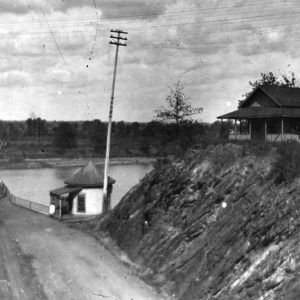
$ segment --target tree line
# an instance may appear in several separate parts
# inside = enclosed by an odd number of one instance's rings
[[[204,110],[200,107],[194,107],[190,102],[190,98],[184,93],[184,87],[181,82],[177,82],[170,87],[164,104],[153,111],[153,120],[149,122],[128,122],[120,121],[112,123],[111,156],[148,156],[178,154],[185,151],[194,144],[205,143],[212,139],[226,139],[232,127],[232,123],[221,123],[217,121],[213,124],[203,123],[196,116]],[[39,118],[30,118],[25,121],[0,121],[0,140],[16,147],[10,150],[26,157],[34,152],[38,155],[39,148],[46,155],[62,155],[68,152],[71,156],[82,155],[104,155],[106,146],[107,123],[100,120],[63,122],[49,121]]]
[[[215,137],[226,138],[231,127],[231,125],[224,122],[222,126],[219,120],[212,124],[204,123],[195,121],[191,122],[186,121],[181,123],[179,128],[176,123],[165,123],[155,120],[147,123],[141,122],[127,122],[121,121],[112,123],[112,155],[116,156],[121,155],[131,156],[148,155],[158,155],[166,153],[173,153],[179,150],[183,150],[196,143]],[[107,123],[99,120],[65,122],[49,121],[42,119],[29,119],[25,121],[0,121],[0,139],[2,143],[24,145],[43,148],[45,151],[49,148],[62,154],[71,150],[80,150],[85,149],[85,154],[105,155]]]

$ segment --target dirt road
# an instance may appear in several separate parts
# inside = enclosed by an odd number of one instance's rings
[[[13,299],[32,300],[36,299],[79,300],[83,299],[138,300],[163,299],[141,280],[134,276],[130,269],[124,265],[93,238],[81,232],[70,228],[55,219],[12,205],[7,198],[0,200],[0,299]]]

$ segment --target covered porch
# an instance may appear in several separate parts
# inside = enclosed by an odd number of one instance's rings
[[[260,140],[274,142],[280,142],[293,140],[296,141],[300,141],[300,110],[298,109],[269,108],[256,108],[251,107],[238,110],[228,114],[218,117],[222,121],[225,119],[234,120],[234,130],[229,135],[229,140]]]
[[[283,118],[279,120],[269,119],[266,118],[262,119],[252,119],[244,120],[234,119],[234,131],[229,134],[229,140],[262,140],[272,142],[278,142],[289,141],[293,140],[296,141],[300,141],[299,135],[300,133],[295,123],[295,120],[292,120]],[[297,120],[297,123],[300,123],[300,120]]]
[[[81,187],[73,187],[63,186],[65,187],[58,188],[50,191],[50,205],[54,205],[55,209],[53,216],[62,219],[64,215],[70,215],[72,211],[73,201],[74,199],[82,189]]]

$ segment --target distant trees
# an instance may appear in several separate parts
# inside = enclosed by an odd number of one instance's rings
[[[0,138],[6,140],[12,140],[17,139],[25,134],[25,126],[23,122],[19,121],[0,121]]]
[[[130,128],[131,136],[135,136],[139,135],[140,129],[140,124],[137,122],[133,122],[132,124],[131,122]]]
[[[88,139],[90,144],[93,148],[94,150],[100,154],[101,154],[105,153],[106,137],[106,135],[107,125],[99,120],[95,120],[91,121],[86,121],[83,123],[82,130],[82,134]]]
[[[124,121],[119,121],[121,122],[117,122],[116,125],[116,131],[119,136],[123,136],[127,134],[127,130],[126,130],[127,128],[125,127],[127,127]]]
[[[250,81],[249,83],[252,88],[252,90],[244,95],[243,94],[244,99],[243,100],[239,100],[238,107],[239,109],[243,104],[244,102],[252,91],[256,89],[259,86],[274,85],[279,86],[292,87],[296,87],[296,77],[294,73],[295,72],[292,72],[288,75],[281,75],[282,78],[279,78],[276,76],[271,72],[267,73],[261,73],[260,78],[253,82]]]
[[[47,135],[48,130],[47,128],[46,119],[36,118],[34,119],[30,118],[25,121],[26,125],[26,135],[31,136],[35,136],[39,137],[40,136]]]
[[[0,141],[12,150],[12,152],[25,153],[24,157],[31,157],[63,155],[101,156],[105,155],[107,124],[99,120],[71,122],[62,122],[39,120],[38,125],[34,119],[30,118],[25,121],[0,121]],[[193,121],[186,120],[179,123],[180,130],[177,136],[177,126],[175,122],[161,122],[154,120],[148,123],[140,122],[128,122],[120,121],[113,124],[114,129],[112,133],[111,155],[115,157],[130,156],[151,156],[169,154],[179,154],[185,151],[190,146],[201,143],[210,139],[226,136],[228,128],[221,129],[220,122],[212,125]],[[39,142],[39,147],[36,146],[37,134],[37,124],[45,136]],[[48,130],[42,130],[44,124]]]
[[[166,123],[174,123],[177,125],[187,120],[190,120],[191,116],[201,113],[203,109],[199,107],[193,107],[189,102],[190,98],[186,96],[184,92],[184,88],[183,84],[179,81],[178,81],[170,87],[170,91],[165,100],[166,102],[166,106],[162,106],[155,110],[155,118],[159,121]]]
[[[54,146],[62,150],[70,149],[76,147],[77,143],[76,142],[76,126],[70,123],[66,122],[60,122],[58,126],[54,129],[54,138],[53,142]]]

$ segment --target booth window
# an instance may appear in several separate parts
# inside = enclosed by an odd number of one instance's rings
[[[78,197],[78,204],[77,211],[80,212],[86,212],[85,199],[85,194],[79,194]]]

